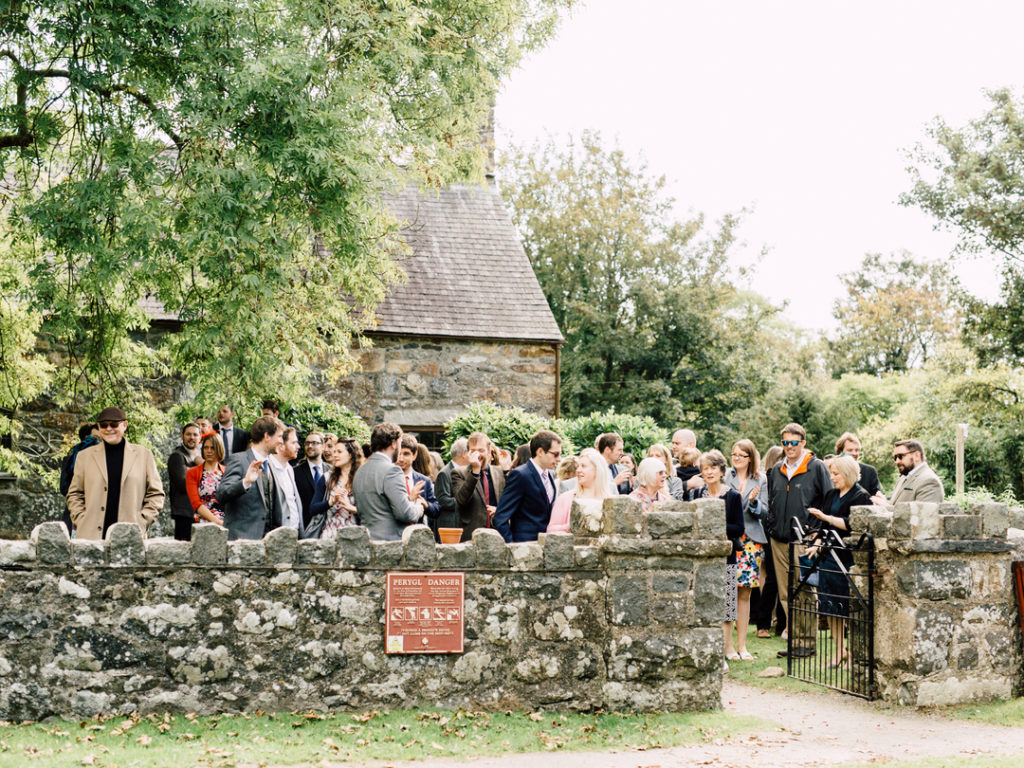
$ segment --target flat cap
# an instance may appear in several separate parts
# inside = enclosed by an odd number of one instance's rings
[[[107,407],[96,416],[96,422],[105,421],[126,421],[126,414],[119,408],[115,407]]]

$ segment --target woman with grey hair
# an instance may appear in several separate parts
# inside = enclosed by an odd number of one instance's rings
[[[637,471],[637,479],[638,487],[628,496],[640,502],[643,510],[647,511],[654,502],[672,500],[665,488],[666,469],[662,459],[655,457],[647,457],[641,461]]]
[[[671,456],[668,448],[661,444],[653,444],[648,450],[647,456],[661,459],[665,465],[667,474],[666,479],[666,490],[670,497],[675,500],[685,500],[685,489],[682,481],[676,474],[673,467]]]

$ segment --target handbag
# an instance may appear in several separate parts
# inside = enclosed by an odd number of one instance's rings
[[[817,587],[819,583],[819,573],[815,566],[816,561],[807,555],[800,555],[798,559],[800,571],[800,576],[801,580],[807,575],[806,582],[807,586]],[[807,576],[808,572],[811,575]]]
[[[312,517],[310,521],[305,527],[301,539],[319,539],[323,532],[327,518],[327,512],[325,511]]]

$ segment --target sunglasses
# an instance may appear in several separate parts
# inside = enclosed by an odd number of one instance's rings
[[[98,421],[97,426],[101,429],[111,429],[116,428],[122,423],[119,421]]]
[[[897,461],[907,456],[911,452],[904,452],[906,453],[893,454],[892,459],[893,457],[893,461]]]
[[[782,440],[781,442],[782,446],[787,447],[794,447],[799,445],[803,441],[799,440]]]

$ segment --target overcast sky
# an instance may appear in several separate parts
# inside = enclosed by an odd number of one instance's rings
[[[946,259],[953,247],[953,235],[933,231],[933,219],[918,210],[898,206],[898,196],[910,187],[905,152],[926,138],[926,127],[937,115],[957,126],[987,111],[983,90],[1007,86],[1019,89],[1024,78],[1020,33],[1024,26],[1024,2],[993,1],[784,2],[660,0],[587,0],[563,23],[555,39],[508,80],[497,102],[497,144],[527,144],[550,137],[560,143],[591,128],[635,157],[644,156],[651,172],[665,175],[682,217],[699,210],[712,217],[750,207],[742,234],[749,248],[737,252],[737,262],[749,262],[764,245],[770,250],[758,269],[756,289],[776,301],[789,300],[789,317],[807,328],[831,328],[831,306],[842,290],[836,274],[856,268],[865,253],[905,249],[924,259]],[[967,288],[990,299],[997,294],[997,260],[959,264],[958,272]]]

